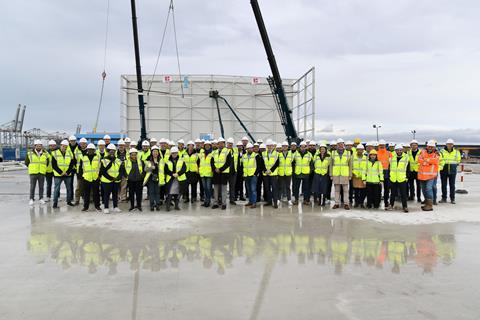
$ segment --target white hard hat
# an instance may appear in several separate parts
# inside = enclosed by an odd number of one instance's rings
[[[201,139],[197,138],[196,140],[195,138],[195,143],[200,143],[203,141]]]
[[[436,145],[434,140],[429,140],[427,144],[428,147],[435,147]]]
[[[123,139],[119,139],[117,143],[117,145],[125,145],[125,141]]]
[[[205,146],[207,144],[211,145],[212,143],[208,140],[204,142]]]
[[[291,142],[291,146],[295,145],[296,147],[297,145],[297,143],[295,142]]]
[[[446,144],[454,144],[454,140],[452,139],[448,139],[446,142]]]
[[[259,147],[259,143],[257,142],[256,141],[253,145],[254,147],[257,146]]]
[[[142,146],[150,146],[150,143],[146,140],[145,139],[142,143]]]
[[[175,144],[173,141],[169,140],[168,143],[169,146],[174,146]]]
[[[258,139],[257,142],[261,144],[262,142],[263,144],[263,139]]]
[[[373,141],[373,146],[376,147],[380,144],[376,141]]]
[[[79,143],[87,143],[88,142],[86,138],[82,137],[79,141]]]
[[[215,139],[213,139],[212,142],[212,144],[216,144],[219,142]]]
[[[152,138],[151,137],[150,142],[155,142],[156,144],[157,140],[156,138]]]
[[[359,144],[355,147],[358,149],[364,149],[366,148],[362,145],[364,144]]]
[[[57,144],[54,140],[50,140],[48,143],[48,145],[56,145]]]
[[[348,140],[344,143],[347,145],[353,145],[354,143],[350,140]]]
[[[276,148],[279,149],[277,148],[282,148],[282,144],[276,144]]]
[[[304,141],[303,140],[300,144],[300,146],[306,146],[306,142]]]
[[[288,146],[288,142],[287,141],[283,141],[282,144],[282,146]]]
[[[262,145],[261,143],[259,147],[261,148],[259,149],[265,149],[266,147],[266,145],[262,143]]]
[[[177,147],[175,147],[175,146],[171,148],[170,152],[173,153],[178,153],[178,151],[179,151]]]
[[[159,150],[159,147],[155,145],[155,147],[154,145],[151,149],[152,151],[155,150]]]
[[[344,143],[344,140],[342,138],[338,138],[340,139],[337,139],[337,144],[340,143]]]
[[[124,140],[125,143],[131,143],[132,142],[130,138],[128,137],[127,136]]]
[[[233,144],[234,143],[234,139],[232,138],[228,138],[227,141],[227,143],[229,143]]]
[[[160,138],[159,143],[167,143],[168,141],[164,138]]]
[[[389,144],[388,142],[389,146],[394,146],[397,144],[394,142],[389,142]]]
[[[330,145],[337,145],[337,142],[334,140],[333,139],[330,143]]]
[[[98,141],[97,144],[97,145],[101,146],[99,145],[105,145],[106,144],[104,140],[103,141],[102,139]]]
[[[105,140],[108,139],[110,140],[112,138],[108,135],[104,135],[103,139]]]
[[[373,141],[368,141],[366,144],[366,146],[373,146]],[[358,149],[358,146],[357,147]]]
[[[177,144],[185,144],[184,140],[183,139],[179,139],[177,142]]]
[[[136,146],[137,145],[137,141],[133,140],[135,141],[131,141],[131,147]]]
[[[246,147],[247,149],[252,148],[253,148],[253,145],[251,143],[247,143]]]
[[[418,141],[414,139],[410,141],[410,144],[418,144]]]
[[[384,139],[380,139],[378,143],[380,145],[386,145],[386,141]]]
[[[96,148],[94,144],[93,143],[89,143],[91,144],[88,144],[86,149],[91,149],[95,150]]]
[[[316,142],[313,140],[311,140],[310,143],[310,145],[316,145]]]
[[[191,145],[194,146],[194,142],[190,140],[190,141],[187,142],[187,145]]]
[[[62,140],[61,143],[61,145],[66,146],[70,145],[68,144],[70,143],[66,140]]]
[[[135,148],[131,148],[129,152],[130,152],[130,154],[134,153],[138,153],[138,150]]]
[[[327,147],[325,143],[322,143],[318,146],[321,148],[322,147],[326,148]]]
[[[107,147],[108,150],[116,150],[116,146],[114,144],[110,143]]]
[[[399,143],[400,144],[395,145],[395,150],[403,150],[403,144]]]
[[[73,135],[71,135],[68,140],[71,141],[75,141],[78,139]]]
[[[238,141],[236,145],[238,146],[242,146],[243,145],[242,141]]]
[[[244,138],[243,136],[241,140],[244,141],[248,141],[249,140],[248,137],[244,136]]]
[[[43,145],[43,144],[41,140],[36,139],[35,141],[34,139],[34,145]]]
[[[269,139],[268,138],[265,144],[268,146],[269,145],[273,145],[273,143],[274,145],[273,140]]]
[[[218,143],[223,142],[225,142],[225,139],[222,137],[220,137],[217,141]]]

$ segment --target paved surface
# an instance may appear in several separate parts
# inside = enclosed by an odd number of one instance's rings
[[[353,219],[341,212],[298,207],[275,210],[270,208],[244,209],[241,205],[223,212],[203,209],[196,204],[176,214],[156,213],[103,215],[94,213],[81,214],[79,209],[52,211],[49,206],[28,207],[28,183],[25,172],[0,173],[0,319],[328,319],[480,319],[480,231],[479,220],[471,217],[480,203],[480,175],[467,176],[467,185],[471,194],[457,198],[459,204],[436,207],[439,217],[432,221],[432,214],[423,214],[415,203],[409,217],[402,216],[401,223],[385,218],[390,214],[383,211],[375,212],[375,219],[368,218],[369,211],[351,211]],[[468,210],[468,220],[463,217]]]

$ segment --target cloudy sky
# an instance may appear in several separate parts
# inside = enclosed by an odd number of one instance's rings
[[[466,141],[480,141],[480,112],[478,108],[480,99],[480,0],[342,0],[259,0],[283,78],[296,78],[312,66],[316,67],[317,128],[332,128],[335,133],[347,136],[374,134],[373,123],[382,124],[381,134],[404,139],[412,129],[417,129],[420,139],[435,133],[440,138],[450,136]],[[78,122],[88,131],[93,125],[99,98],[103,60],[107,0],[18,0],[1,2],[0,37],[3,46],[0,52],[1,87],[0,104],[0,123],[11,121],[18,103],[27,104],[26,128],[38,127],[48,130],[74,131]],[[226,74],[266,76],[270,71],[251,8],[248,0],[175,0],[176,17],[182,72],[186,74]],[[135,72],[129,0],[111,0],[109,43],[107,55],[107,80],[99,130],[119,131],[120,75]],[[143,72],[152,74],[170,0],[139,0],[137,4]],[[169,28],[163,56],[159,65],[158,73],[176,73],[176,60],[172,32]]]

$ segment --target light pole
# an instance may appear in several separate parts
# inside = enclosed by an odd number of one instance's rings
[[[411,132],[413,136],[413,140],[415,140],[416,134],[417,133],[415,129],[411,131]]]
[[[379,139],[379,128],[383,127],[381,125],[373,124],[373,128],[377,129],[376,130],[376,136],[378,142]]]

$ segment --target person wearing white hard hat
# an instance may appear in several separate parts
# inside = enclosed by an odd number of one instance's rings
[[[93,201],[95,208],[97,212],[101,212],[100,204],[99,185],[99,177],[100,163],[101,159],[96,153],[96,149],[94,144],[91,143],[87,145],[86,152],[79,161],[79,174],[82,178],[83,184],[83,207],[82,212],[85,212],[89,210],[90,200],[90,195],[93,194]]]
[[[35,140],[33,150],[28,151],[27,155],[25,159],[25,164],[28,168],[29,177],[30,183],[30,196],[29,205],[31,206],[34,204],[35,198],[34,196],[36,188],[37,182],[39,187],[39,200],[40,204],[46,204],[43,198],[45,177],[47,169],[49,158],[48,154],[43,150],[43,144],[41,140]]]
[[[300,186],[302,187],[303,197],[303,205],[310,205],[311,186],[309,182],[310,174],[312,172],[313,162],[313,158],[311,153],[307,149],[305,140],[300,143],[300,148],[295,152],[293,166],[294,166],[293,189],[293,194],[295,199],[293,204],[297,205],[299,203],[300,191]]]
[[[158,141],[157,140],[156,138],[150,138],[149,142],[150,144],[150,148],[154,147],[152,146],[157,146]]]
[[[178,150],[178,155],[180,158],[184,158],[183,157],[186,152],[185,145],[185,143],[183,139],[179,139],[177,142],[177,146],[179,151]]]
[[[60,193],[61,183],[63,182],[66,188],[67,194],[67,205],[73,206],[72,199],[73,201],[73,189],[71,181],[75,172],[75,163],[73,155],[69,148],[70,144],[67,140],[63,140],[60,145],[60,148],[54,151],[52,155],[52,167],[54,175],[54,182],[53,207],[54,209],[58,208],[58,200]]]
[[[124,140],[127,151],[128,150],[131,148],[131,144],[132,140],[128,137],[127,136]]]
[[[324,144],[320,144],[318,152],[314,154],[313,161],[313,170],[314,174],[312,186],[312,192],[314,196],[314,202],[320,206],[326,206],[326,201],[329,177],[328,172],[331,160],[331,157],[328,153],[327,146]]]
[[[45,202],[49,202],[51,199],[52,193],[53,177],[54,177],[52,165],[52,160],[53,152],[57,149],[57,145],[56,141],[52,140],[51,139],[48,143],[48,148],[46,151],[46,153],[48,157],[48,163],[45,177],[46,183],[46,197]]]
[[[105,142],[107,146],[111,143],[111,137],[107,134],[105,135],[104,135],[103,139]]]
[[[189,202],[194,203],[197,199],[197,186],[199,182],[199,153],[196,152],[194,141],[187,141],[187,149],[183,156],[183,159],[186,165],[187,170],[186,175],[186,179],[183,197],[184,203],[188,203]]]
[[[386,145],[386,141],[382,139],[379,142],[377,152],[377,159],[381,162],[383,169],[383,174],[384,178],[383,185],[383,192],[384,208],[388,208],[389,204],[390,186],[390,181],[389,177],[390,169],[389,171],[390,160],[392,157],[392,153],[387,150]]]
[[[351,140],[347,140],[345,143],[345,148],[348,153],[350,153],[351,156],[354,156],[355,154],[355,150],[353,142]]]
[[[179,149],[176,147],[172,147],[169,159],[165,164],[164,169],[164,173],[162,177],[162,171],[160,174],[161,183],[165,183],[166,185],[167,196],[166,201],[166,211],[170,211],[170,207],[173,200],[175,210],[180,210],[179,203],[180,195],[185,194],[186,182],[187,178],[186,175],[187,167],[185,163],[183,158],[179,154]]]
[[[461,160],[461,155],[459,151],[454,148],[454,143],[453,139],[448,139],[444,148],[440,151],[441,157],[440,175],[441,179],[442,198],[439,203],[447,203],[447,185],[449,185],[450,197],[451,204],[455,204],[455,184],[458,165],[460,164]]]
[[[253,209],[256,208],[257,198],[257,179],[259,175],[261,175],[262,162],[261,157],[258,153],[254,152],[254,147],[251,143],[247,143],[246,147],[246,153],[243,154],[242,159],[243,174],[248,198],[248,202],[245,206]]]
[[[139,155],[140,160],[144,162],[150,157],[151,153],[150,141],[144,140],[141,145],[142,147],[142,149]]]
[[[248,137],[244,136],[244,138],[243,136],[241,140],[245,153],[246,151],[246,146],[249,142],[249,141]]]
[[[149,150],[150,154],[144,161],[140,159],[144,164],[146,174],[143,181],[143,185],[147,185],[147,190],[148,198],[150,206],[150,211],[160,211],[160,207],[163,201],[160,196],[160,186],[164,186],[166,184],[162,180],[162,175],[166,161],[161,158],[160,153],[159,147],[155,145]]]
[[[354,196],[354,209],[359,207],[364,208],[364,203],[366,196],[366,185],[363,179],[363,173],[365,172],[368,159],[368,156],[365,151],[365,147],[359,143],[356,148],[356,153],[352,157],[352,185]]]
[[[80,198],[83,197],[84,184],[84,180],[82,176],[79,172],[80,168],[80,162],[83,156],[86,154],[87,150],[87,146],[88,142],[86,138],[82,137],[79,141],[79,142],[78,146],[74,149],[74,155],[76,166],[76,173],[77,182],[75,186],[74,192],[75,200],[74,204],[76,206],[80,204]],[[72,187],[73,185],[73,178],[72,180]]]
[[[279,159],[278,175],[279,185],[279,198],[281,201],[284,197],[288,201],[288,205],[292,205],[291,196],[291,187],[293,171],[294,151],[289,150],[289,146],[287,141],[283,141],[281,145],[281,150],[277,151]]]
[[[418,179],[420,180],[422,192],[425,199],[424,205],[421,207],[423,211],[433,211],[433,206],[434,196],[433,185],[436,181],[439,165],[439,155],[436,151],[436,145],[433,140],[429,140],[426,149],[422,150],[418,159]]]
[[[264,206],[268,206],[273,205],[274,208],[278,208],[279,192],[278,185],[278,176],[279,156],[275,148],[275,144],[270,138],[267,142],[267,150],[262,153],[263,160],[264,164],[263,173],[262,171],[263,176],[264,198],[265,202]]]
[[[389,175],[391,189],[390,200],[389,206],[385,207],[385,210],[393,210],[396,198],[399,193],[400,195],[403,211],[407,213],[408,211],[408,207],[407,202],[408,198],[407,189],[407,171],[409,163],[409,159],[408,155],[403,152],[403,144],[399,144],[395,146],[395,152],[390,161],[390,177]]]
[[[136,211],[142,211],[143,184],[143,176],[144,166],[143,162],[139,159],[138,154],[138,150],[135,148],[131,148],[127,157],[124,162],[122,176],[126,177],[128,186],[129,196],[130,205],[129,212]]]
[[[202,205],[204,207],[209,207],[211,203],[212,193],[212,188],[213,170],[211,165],[213,154],[212,145],[210,141],[204,141],[204,147],[203,151],[199,155],[199,172],[201,183],[202,189],[200,190],[201,194],[201,199],[203,201]],[[203,194],[203,200],[202,199]]]
[[[100,139],[97,143],[97,148],[96,152],[100,159],[103,159],[106,154],[106,145],[104,140]]]
[[[111,143],[107,146],[108,155],[106,155],[104,159],[101,160],[100,167],[100,176],[101,186],[103,189],[103,202],[104,208],[103,212],[106,214],[110,214],[109,205],[110,199],[110,195],[112,196],[113,212],[122,212],[118,207],[118,196],[119,186],[121,179],[121,172],[124,171],[122,162],[116,157],[116,146]]]
[[[235,160],[236,166],[236,171],[235,194],[235,201],[238,200],[245,201],[244,184],[245,184],[243,172],[242,158],[243,156],[246,152],[246,144],[248,144],[248,138],[246,142],[245,145],[243,140],[238,141],[235,148],[237,155],[237,160]]]
[[[239,165],[239,152],[237,148],[234,148],[234,139],[228,137],[226,147],[231,155],[232,160],[230,164],[228,182],[228,187],[229,199],[230,205],[236,205],[236,188],[237,172]]]
[[[197,152],[198,153],[199,153],[203,146],[202,144],[202,140],[197,138],[197,140],[196,138],[194,142],[195,144],[195,149]]]
[[[129,149],[127,149],[125,141],[121,138],[117,143],[118,147],[116,153],[116,158],[120,160],[123,164],[128,157],[129,157]],[[126,202],[127,200],[127,188],[128,180],[126,176],[122,175],[121,181],[119,187],[119,198],[121,202]]]
[[[419,165],[418,160],[420,156],[421,152],[419,145],[417,140],[412,140],[410,143],[411,150],[408,152],[409,158],[409,168],[408,179],[409,201],[414,200],[416,194],[417,202],[422,202],[421,197],[421,184],[418,178],[418,171]]]
[[[331,208],[335,209],[339,208],[342,202],[345,210],[350,210],[350,206],[347,200],[349,196],[349,191],[351,182],[352,174],[352,158],[350,154],[346,151],[344,143],[342,139],[337,139],[337,147],[335,152],[331,154],[332,158],[330,163],[329,172],[332,183],[335,189],[335,205]]]
[[[221,207],[222,211],[226,209],[226,199],[227,184],[229,180],[231,170],[230,169],[233,160],[231,152],[225,147],[225,140],[222,138],[218,138],[218,149],[214,153],[212,159],[212,163],[214,170],[213,182],[214,186],[214,194],[215,204],[211,207],[214,209]]]
[[[215,151],[218,149],[218,140],[216,139],[214,139],[211,141],[212,145],[212,150]]]
[[[392,157],[396,151],[395,152],[396,143],[391,141],[391,142],[388,143],[388,150],[391,154],[392,152]],[[402,149],[403,151],[403,146]]]

